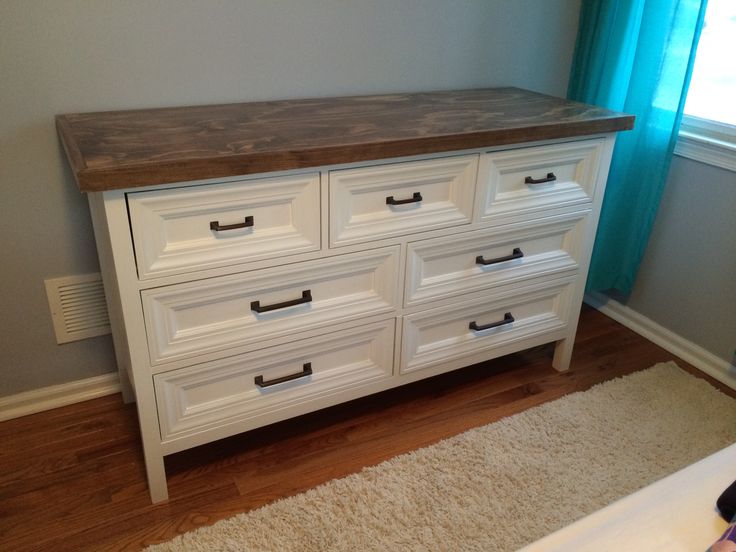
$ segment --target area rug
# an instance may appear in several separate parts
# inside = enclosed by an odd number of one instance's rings
[[[342,479],[332,481],[307,492],[185,534],[163,544],[147,548],[147,552],[180,551],[513,551],[736,441],[736,401],[669,362],[564,397],[416,451],[395,458]]]

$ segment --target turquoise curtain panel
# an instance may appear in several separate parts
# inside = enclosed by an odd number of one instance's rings
[[[588,291],[617,290],[625,294],[630,293],[649,237],[666,180],[678,132],[706,7],[707,0],[583,0],[579,28],[568,93],[570,99],[595,104],[636,115],[635,130],[618,135],[587,283]]]

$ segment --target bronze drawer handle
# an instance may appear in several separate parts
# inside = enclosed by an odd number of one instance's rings
[[[244,222],[227,225],[220,225],[218,221],[210,221],[210,229],[214,231],[222,231],[238,229],[252,227],[254,226],[254,216],[247,216],[244,218]]]
[[[546,178],[539,179],[535,179],[528,175],[525,179],[525,184],[538,184],[556,181],[557,178],[553,172],[548,172]]]
[[[302,296],[301,298],[265,306],[261,306],[259,300],[251,302],[250,308],[257,313],[267,312],[279,309],[311,302],[312,300],[311,290],[307,289],[307,290],[302,291]]]
[[[390,196],[386,197],[386,204],[391,205],[399,205],[413,203],[417,203],[423,201],[422,196],[420,192],[413,192],[412,198],[401,200],[395,200],[394,196]]]
[[[476,263],[482,265],[488,265],[495,264],[524,257],[524,255],[520,248],[514,248],[512,254],[502,257],[491,259],[486,260],[482,255],[476,257]]]
[[[479,327],[475,321],[469,322],[469,329],[475,331],[482,331],[512,323],[516,320],[514,318],[510,312],[505,312],[503,320],[491,323],[486,325],[480,326]]]
[[[272,379],[273,380],[264,381],[263,376],[259,375],[254,378],[255,385],[261,388],[263,388],[275,385],[312,375],[313,371],[312,372],[311,362],[303,364],[303,370],[297,373]]]

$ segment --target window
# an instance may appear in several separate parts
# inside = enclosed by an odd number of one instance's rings
[[[736,171],[736,0],[709,0],[703,29],[699,44],[679,138],[675,154]]]

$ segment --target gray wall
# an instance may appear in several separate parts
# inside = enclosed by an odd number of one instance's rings
[[[54,133],[53,116],[58,113],[268,99],[511,85],[564,96],[575,38],[580,0],[257,0],[225,1],[165,0],[147,1],[91,0],[1,0],[0,13],[0,227],[5,252],[0,277],[0,396],[101,374],[115,369],[110,336],[56,346],[42,284],[47,278],[99,270],[85,198],[77,192]]]
[[[616,298],[641,314],[725,360],[732,361],[736,347],[736,173],[687,159],[675,156],[654,227],[634,288],[628,299]]]

